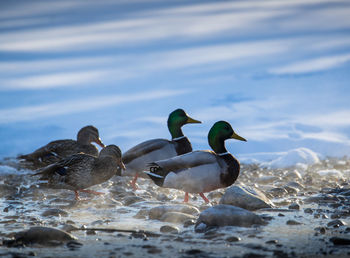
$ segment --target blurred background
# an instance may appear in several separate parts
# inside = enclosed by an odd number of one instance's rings
[[[203,121],[202,125],[187,125],[182,128],[192,143],[194,149],[208,149],[207,134],[213,123],[219,120],[228,120],[238,134],[246,138],[248,142],[229,141],[226,145],[229,151],[243,160],[261,162],[272,153],[276,154],[300,147],[308,148],[324,157],[348,155],[350,148],[350,72],[350,2],[346,0],[222,1],[188,1],[128,0],[32,1],[2,0],[0,7],[0,158],[30,152],[52,140],[74,138],[81,127],[91,124],[97,127],[105,144],[117,144],[124,151],[142,141],[153,138],[170,138],[166,123],[168,114],[176,108],[183,108],[191,117]]]

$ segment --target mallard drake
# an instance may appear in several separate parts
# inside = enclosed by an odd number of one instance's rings
[[[185,191],[185,197],[184,202],[188,202],[188,193],[199,193],[206,203],[210,202],[203,193],[230,186],[235,182],[239,174],[240,168],[240,164],[238,160],[225,149],[225,140],[232,138],[237,140],[246,141],[244,138],[236,134],[229,123],[225,121],[217,121],[211,128],[208,134],[208,142],[213,151],[195,151],[168,159],[153,162],[149,164],[149,171],[144,172],[160,187],[179,189]]]
[[[183,133],[181,127],[186,124],[195,123],[201,123],[201,122],[190,117],[186,113],[183,109],[177,109],[170,113],[167,122],[168,128],[172,138],[171,141],[164,139],[154,139],[143,142],[135,146],[124,153],[123,154],[123,161],[126,166],[126,170],[123,174],[130,176],[135,176],[131,182],[133,189],[136,190],[136,181],[140,172],[142,172],[148,163],[158,160],[166,159],[192,151],[192,146],[189,140]]]
[[[33,176],[40,175],[40,180],[46,180],[51,188],[74,190],[76,200],[79,200],[79,196],[78,191],[91,193],[94,194],[104,194],[102,193],[84,189],[104,182],[116,175],[120,170],[117,168],[126,169],[122,161],[122,156],[121,151],[117,145],[109,145],[102,149],[97,157],[87,154],[81,153],[70,156],[56,163],[50,165],[42,169]]]
[[[98,150],[96,146],[90,143],[95,141],[100,147],[105,147],[100,138],[98,130],[96,127],[90,125],[86,126],[79,130],[76,141],[70,139],[53,141],[29,154],[24,155],[20,155],[18,158],[33,162],[34,166],[38,167],[42,167],[57,162],[62,159],[72,155],[80,152],[91,155],[96,156],[98,155]]]

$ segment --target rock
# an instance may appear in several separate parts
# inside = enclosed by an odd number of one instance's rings
[[[60,229],[66,232],[70,232],[73,231],[78,230],[78,227],[75,226],[70,224],[67,224],[63,225]]]
[[[189,219],[191,220],[186,220],[183,224],[183,226],[186,227],[184,228],[189,227],[196,224],[195,220],[193,219]]]
[[[281,179],[280,177],[274,176],[261,176],[263,177],[258,177],[256,180],[257,183],[262,184],[269,184]]]
[[[248,187],[235,186],[231,186],[231,187],[227,189],[225,193],[220,200],[220,204],[224,204],[236,206],[248,210],[255,210],[263,208],[271,208],[273,205],[271,201],[259,190]]]
[[[237,242],[241,240],[240,238],[235,236],[230,236],[232,237],[227,237],[226,240],[228,242]]]
[[[50,244],[51,241],[65,242],[73,240],[76,240],[77,238],[70,234],[64,231],[58,229],[46,227],[33,227],[28,230],[16,233],[15,238],[17,242],[20,241],[24,243],[28,243],[32,244],[36,243],[43,244]]]
[[[322,234],[325,234],[326,232],[326,228],[322,227],[317,227],[316,226],[315,231],[317,231]]]
[[[335,220],[334,220],[328,223],[327,226],[330,227],[337,227],[342,226],[347,224],[341,220],[337,219]]]
[[[179,212],[167,212],[159,219],[162,221],[170,223],[183,223],[188,220],[191,219],[195,219],[195,217],[191,215]]]
[[[274,197],[281,197],[287,194],[288,194],[288,192],[285,188],[278,187],[274,188],[273,188],[266,192],[269,194]]]
[[[288,225],[300,225],[303,224],[294,220],[289,220],[285,223]]]
[[[64,216],[64,217],[68,216],[68,213],[66,211],[59,209],[49,209],[45,211],[41,214],[41,215],[45,217],[52,216]]]
[[[326,194],[327,195],[324,195],[312,196],[304,199],[304,202],[307,203],[313,203],[311,202],[318,203],[332,203],[337,202],[340,200],[335,196],[334,196]]]
[[[155,207],[149,210],[149,219],[157,219],[159,220],[165,213],[170,212],[179,212],[192,215],[196,215],[199,214],[199,210],[195,207],[194,206],[178,204],[179,205],[163,205]]]
[[[207,227],[208,226],[204,223],[198,223],[200,224],[196,224],[195,228],[195,232],[198,233],[202,233],[206,231]]]
[[[196,228],[203,223],[207,226],[231,226],[250,227],[253,225],[262,225],[266,224],[259,216],[247,210],[237,207],[229,205],[225,205],[221,204],[210,208],[202,212],[199,217],[196,224]]]
[[[137,202],[144,201],[144,198],[137,196],[128,196],[124,198],[123,201],[124,205],[127,206],[131,205],[132,204]]]
[[[299,190],[293,187],[287,186],[282,187],[289,193],[287,194],[296,194],[300,191]]]
[[[331,240],[330,241],[335,245],[350,245],[350,240],[349,238],[333,237],[329,239]]]
[[[207,198],[211,199],[210,200],[218,198],[216,199],[218,199],[222,197],[223,196],[223,192],[219,191],[213,191],[209,193],[207,197]]]
[[[168,225],[165,225],[160,228],[160,232],[165,233],[172,233],[177,234],[179,233],[179,229],[176,227]]]
[[[141,209],[132,217],[139,219],[144,219],[148,216],[149,212],[149,210],[145,209]]]
[[[296,189],[301,190],[305,189],[305,187],[299,183],[295,182],[290,182],[285,185],[286,186],[291,187]]]
[[[294,179],[295,180],[300,180],[302,179],[301,174],[296,170],[292,170],[294,171],[288,171],[285,176],[285,178],[292,180]]]
[[[313,212],[314,211],[310,208],[306,208],[305,210],[304,208],[304,213],[312,214]]]
[[[278,242],[278,240],[277,240],[273,239],[275,240],[271,240],[264,242],[267,244],[277,244]]]
[[[296,210],[300,210],[300,205],[296,203],[291,204],[288,208],[289,209]]]

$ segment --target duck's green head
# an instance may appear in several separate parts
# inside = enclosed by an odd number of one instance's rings
[[[217,153],[223,153],[228,151],[225,148],[224,141],[231,138],[234,139],[242,141],[246,141],[246,139],[236,134],[229,123],[225,121],[217,121],[211,128],[208,134],[208,140],[209,144],[213,150]]]
[[[177,109],[175,110],[169,114],[168,120],[167,122],[169,130],[173,138],[183,136],[183,134],[181,130],[181,127],[186,124],[195,123],[201,123],[201,121],[196,120],[188,116],[186,112],[182,109]]]

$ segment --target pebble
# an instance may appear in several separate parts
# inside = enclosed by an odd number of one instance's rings
[[[78,229],[79,228],[75,226],[70,224],[64,224],[60,229],[66,232],[69,232],[74,231]]]
[[[287,186],[282,187],[287,191],[288,194],[296,194],[300,191],[299,190],[293,187]]]
[[[290,179],[301,180],[302,178],[301,174],[296,170],[292,170],[294,171],[288,171],[285,175],[286,178]]]
[[[296,210],[300,210],[300,205],[296,203],[292,203],[294,204],[289,205],[288,209]]]
[[[288,225],[300,225],[303,224],[294,220],[289,220],[285,223]]]
[[[149,214],[149,210],[147,209],[141,209],[132,217],[139,219],[145,219]]]
[[[328,223],[327,226],[330,227],[337,227],[342,226],[347,224],[343,221],[338,219],[337,219],[335,220],[334,220]]]
[[[226,240],[228,242],[237,242],[241,240],[239,237],[233,236],[229,236],[231,237],[227,237]]]
[[[167,212],[159,219],[162,221],[170,223],[182,223],[182,224],[186,221],[190,219],[195,219],[195,217],[191,215],[179,212]]]
[[[96,231],[94,230],[87,230],[86,233],[88,235],[96,235]]]
[[[250,211],[234,206],[221,204],[210,208],[202,212],[199,217],[196,224],[196,228],[203,223],[209,226],[233,226],[250,227],[254,225],[262,225],[267,224],[259,216]]]
[[[128,196],[124,198],[123,199],[122,201],[125,206],[128,206],[137,202],[144,201],[145,199],[141,197],[137,196]]]
[[[179,228],[172,226],[169,225],[165,225],[160,228],[160,232],[165,233],[169,233],[178,234],[179,232]]]
[[[16,233],[15,236],[16,241],[20,241],[24,243],[37,243],[44,244],[48,243],[52,241],[65,242],[73,240],[76,240],[77,238],[70,234],[64,231],[58,229],[46,227],[33,227],[28,230]]]
[[[313,212],[314,211],[310,208],[306,208],[305,210],[304,208],[304,213],[312,214]]]
[[[287,194],[288,194],[288,192],[285,188],[277,187],[275,188],[273,188],[266,192],[269,193],[271,196],[276,197],[282,197]]]
[[[52,216],[58,217],[61,216],[67,217],[68,215],[69,214],[65,211],[60,209],[49,209],[45,211],[41,214],[41,215],[45,217]]]
[[[350,239],[348,238],[337,237],[334,237],[330,238],[330,241],[335,245],[350,245]]]
[[[179,204],[177,205],[163,205],[155,207],[149,210],[149,219],[155,219],[159,220],[165,213],[170,212],[179,212],[191,215],[195,215],[199,214],[199,210],[196,207],[188,205],[183,204]]]
[[[198,233],[202,233],[206,231],[207,229],[207,225],[204,223],[198,223],[195,227],[195,232]]]
[[[248,210],[257,210],[263,208],[272,208],[273,204],[262,192],[255,188],[247,187],[236,186],[232,186],[227,189],[225,193],[220,200],[220,204],[226,204],[242,208]]]
[[[196,221],[193,219],[188,219],[190,220],[186,220],[183,224],[184,227],[186,228],[196,224]]]
[[[270,240],[265,242],[267,244],[277,244],[278,242],[278,240]]]

